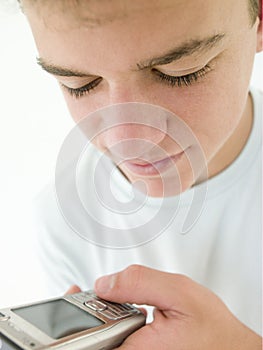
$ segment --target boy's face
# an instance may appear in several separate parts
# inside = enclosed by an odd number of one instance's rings
[[[42,64],[47,70],[51,70],[62,85],[62,89],[70,111],[76,122],[97,109],[113,104],[127,102],[144,102],[161,106],[171,111],[181,118],[191,129],[203,148],[208,167],[209,176],[215,175],[232,162],[244,145],[252,124],[252,108],[248,90],[254,55],[259,45],[257,32],[258,22],[252,27],[248,9],[248,0],[240,0],[237,7],[236,0],[112,0],[69,2],[60,2],[23,0],[23,4],[34,34]],[[135,159],[132,165],[123,163],[120,168],[132,182],[142,178],[148,186],[148,195],[161,196],[163,191],[162,184],[164,179],[171,182],[175,180],[167,168],[161,175],[151,174],[150,168],[144,164],[137,165]],[[110,150],[113,140],[117,142],[129,138],[143,137],[144,127],[131,128],[128,124],[125,126],[113,128],[105,135],[101,134],[96,140],[96,146],[103,150]],[[177,165],[183,191],[195,183],[187,157],[183,154],[172,161]],[[178,154],[178,145],[164,135],[157,144],[171,156]],[[150,160],[155,162],[155,154],[150,154]],[[175,189],[166,195],[177,193]],[[148,131],[144,138],[150,137]],[[73,75],[69,71],[77,73]]]

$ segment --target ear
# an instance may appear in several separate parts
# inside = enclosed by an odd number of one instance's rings
[[[259,52],[263,51],[263,32],[262,27],[263,29],[262,20],[262,0],[260,0],[259,3],[260,7],[259,8],[259,12],[257,28],[257,52]]]

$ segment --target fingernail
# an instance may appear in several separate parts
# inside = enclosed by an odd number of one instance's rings
[[[114,274],[110,275],[104,276],[98,279],[95,284],[95,290],[100,293],[105,294],[107,293],[114,287],[116,279],[116,274]]]

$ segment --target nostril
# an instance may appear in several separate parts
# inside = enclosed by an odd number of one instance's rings
[[[123,126],[112,127],[108,130],[104,132],[100,135],[100,144],[102,149],[106,149],[109,154],[115,158],[121,160],[125,160],[139,157],[146,153],[150,153],[150,152],[165,136],[165,134],[153,128],[143,126],[133,125],[127,125]]]
[[[148,152],[153,147],[161,144],[167,133],[169,115],[168,111],[158,106],[152,105],[145,103],[126,103],[108,106],[93,113],[89,118],[88,129],[89,135],[94,135],[93,142],[100,150],[104,151],[111,150],[121,155],[126,158],[129,154],[133,157],[138,157],[142,153]]]
[[[111,146],[117,143],[124,141],[129,141],[142,140],[156,145],[160,143],[164,138],[166,134],[162,131],[158,129],[151,126],[139,124],[135,124],[127,123],[128,124],[118,126],[110,127],[107,131],[103,132],[101,136],[102,136],[105,143],[109,146]]]

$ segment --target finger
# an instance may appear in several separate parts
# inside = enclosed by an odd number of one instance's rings
[[[81,290],[77,285],[72,285],[74,286],[71,286],[65,294],[65,295],[77,293],[82,291]]]
[[[189,295],[187,296],[195,283],[188,278],[182,275],[167,273],[155,270],[138,265],[133,265],[122,271],[115,274],[102,277],[96,281],[95,288],[97,295],[103,298],[117,302],[128,302],[132,303],[153,305],[164,310],[170,310],[172,306],[176,305],[183,308],[186,301],[189,297]]]
[[[147,316],[147,310],[145,308],[139,307],[138,309],[143,313],[146,318]]]
[[[116,349],[121,350],[142,350],[144,349],[159,350],[164,348],[164,344],[163,337],[150,325],[146,325],[133,333]]]

